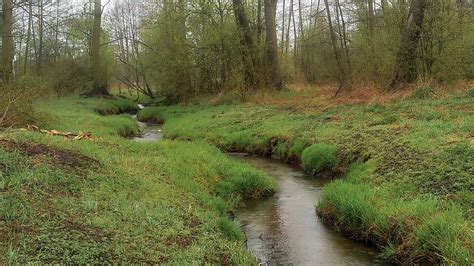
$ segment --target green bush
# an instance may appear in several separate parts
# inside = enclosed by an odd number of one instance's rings
[[[319,143],[320,144],[315,144],[307,148],[303,151],[301,161],[302,159],[302,165],[305,170],[306,171],[311,174],[315,174],[323,170],[330,169],[338,164],[338,160],[336,152],[336,148],[329,144]]]

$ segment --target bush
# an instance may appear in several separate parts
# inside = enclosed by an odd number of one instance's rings
[[[311,174],[315,174],[323,170],[330,169],[338,164],[338,160],[336,152],[336,148],[329,144],[319,143],[320,144],[315,144],[307,148],[303,151],[301,161],[302,159],[302,165],[305,170],[306,171]]]
[[[22,126],[31,123],[35,120],[35,114],[33,110],[33,103],[38,97],[38,89],[34,88],[32,85],[25,81],[15,82],[5,84],[0,84],[0,128]]]
[[[45,76],[49,83],[49,87],[55,92],[58,97],[60,97],[77,92],[84,92],[90,90],[91,84],[90,70],[87,63],[83,60],[63,59],[63,60],[56,62],[54,66],[48,67]]]

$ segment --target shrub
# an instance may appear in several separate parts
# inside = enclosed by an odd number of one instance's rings
[[[14,82],[6,84],[0,84],[0,127],[22,126],[31,123],[35,120],[35,114],[33,108],[33,103],[38,97],[38,90],[26,81],[19,82]]]
[[[330,169],[338,164],[338,160],[336,152],[336,148],[329,144],[319,143],[320,144],[315,144],[305,149],[302,154],[302,159],[301,157],[303,167],[308,173],[313,174],[317,173],[323,170]]]

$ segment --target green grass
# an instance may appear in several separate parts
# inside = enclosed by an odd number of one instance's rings
[[[318,207],[318,213],[323,219],[349,236],[374,242],[388,259],[398,263],[433,262],[468,264],[474,260],[473,241],[473,170],[474,152],[472,135],[474,131],[473,98],[467,93],[444,98],[431,98],[432,92],[424,90],[406,100],[395,101],[389,104],[366,105],[362,104],[333,106],[317,111],[301,113],[293,111],[307,108],[282,104],[272,106],[244,104],[209,106],[175,106],[154,108],[147,111],[147,116],[154,115],[165,120],[165,136],[170,139],[191,140],[204,140],[224,150],[249,152],[267,156],[271,155],[292,163],[301,163],[303,151],[315,143],[325,143],[335,148],[313,156],[321,158],[336,151],[338,172],[347,172],[347,178],[336,182],[324,189],[322,202]],[[334,159],[303,162],[310,169],[323,169],[322,165],[333,165]]]
[[[215,148],[203,142],[171,141],[144,143],[135,143],[121,137],[124,131],[136,131],[136,123],[127,115],[100,116],[96,110],[105,106],[119,105],[110,100],[69,97],[38,103],[37,110],[43,114],[43,120],[37,125],[43,128],[76,132],[87,131],[104,140],[90,141],[75,141],[28,131],[14,130],[0,134],[0,138],[30,145],[40,143],[56,150],[69,151],[92,158],[98,162],[81,162],[78,156],[69,158],[71,164],[78,167],[59,164],[53,158],[39,154],[32,157],[0,147],[0,264],[52,263],[97,264],[101,263],[200,264],[254,264],[254,259],[244,246],[240,230],[229,217],[229,213],[242,204],[242,198],[264,196],[274,191],[275,185],[266,175],[250,166],[232,160]]]
[[[301,157],[302,165],[306,172],[313,174],[320,172],[324,170],[330,170],[335,167],[338,163],[337,150],[331,145],[326,144],[322,143],[312,145],[304,150]]]
[[[137,103],[134,102],[128,99],[118,98],[114,98],[116,99],[101,99],[97,101],[97,99],[95,100],[97,103],[95,107],[95,111],[102,115],[113,115],[123,113],[133,113],[137,112],[139,108],[138,107]]]
[[[160,124],[164,122],[164,119],[158,116],[156,111],[156,107],[150,107],[143,110],[138,113],[137,118],[140,121],[145,122],[156,123]]]

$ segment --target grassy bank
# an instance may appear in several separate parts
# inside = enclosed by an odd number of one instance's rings
[[[244,247],[241,230],[228,218],[230,212],[246,197],[259,197],[273,192],[275,186],[266,175],[248,166],[229,159],[217,149],[202,142],[165,141],[158,143],[135,143],[121,137],[137,131],[136,123],[127,115],[102,116],[97,113],[110,114],[126,108],[132,109],[131,102],[112,100],[82,99],[77,96],[42,102],[36,106],[42,118],[37,125],[41,128],[75,132],[84,131],[91,132],[95,140],[76,140],[29,131],[11,130],[0,134],[0,264],[15,263],[116,263],[120,262],[139,263],[251,264],[255,261]]]
[[[378,246],[386,258],[399,263],[437,262],[465,264],[471,264],[474,256],[473,213],[474,197],[473,193],[474,157],[473,140],[474,124],[472,91],[462,91],[449,96],[438,96],[427,89],[421,89],[402,99],[392,99],[378,103],[341,103],[315,95],[311,102],[307,100],[312,94],[283,92],[266,101],[261,100],[247,104],[233,104],[210,106],[188,106],[154,107],[142,112],[148,119],[165,120],[166,137],[173,139],[190,140],[205,140],[227,151],[244,151],[269,156],[275,156],[292,163],[302,163],[308,172],[315,174],[321,171],[330,171],[336,176],[348,176],[326,187],[323,197],[317,208],[322,219],[350,237],[372,243]]]

